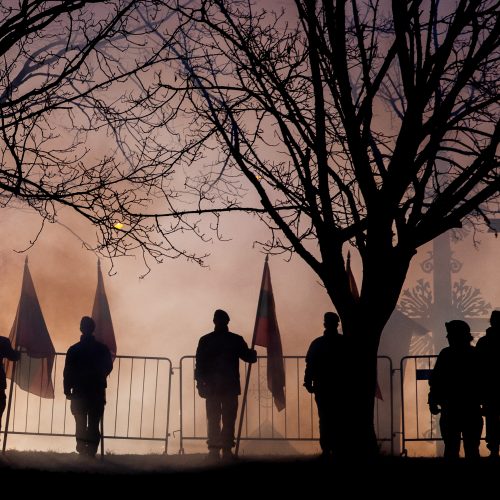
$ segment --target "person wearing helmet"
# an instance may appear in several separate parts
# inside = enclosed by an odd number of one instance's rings
[[[469,325],[464,321],[458,319],[445,323],[449,347],[445,347],[439,354],[429,380],[430,390],[428,398],[430,412],[434,415],[441,414],[439,424],[445,448],[444,453],[445,458],[454,459],[459,457],[461,439],[462,437],[465,457],[471,459],[479,458],[479,447],[483,423],[481,412],[481,402],[480,370],[478,353],[471,343],[473,339]]]

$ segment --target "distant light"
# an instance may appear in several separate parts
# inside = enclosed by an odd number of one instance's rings
[[[262,178],[262,176],[258,174],[255,175],[256,179],[260,181]]]
[[[124,224],[120,222],[116,222],[118,223],[115,223],[113,227],[116,229],[120,230],[123,229],[124,225]]]

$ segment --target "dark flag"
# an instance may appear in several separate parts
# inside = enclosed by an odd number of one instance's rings
[[[253,336],[254,340],[253,344],[267,348],[267,377],[268,387],[273,397],[276,407],[280,412],[285,406],[285,395],[284,391],[285,383],[285,373],[280,334],[276,316],[275,305],[267,256],[266,258],[263,273],[256,318]]]
[[[21,293],[16,315],[9,337],[14,348],[22,351],[20,360],[16,364],[14,380],[21,389],[44,398],[54,398],[54,390],[52,382],[52,368],[55,355],[55,351],[40,306],[28,266],[28,261],[26,257]],[[10,362],[6,375],[11,379],[12,371],[12,365]]]
[[[360,296],[357,285],[355,281],[354,276],[351,269],[350,260],[350,252],[348,252],[347,259],[346,267],[346,271],[348,276],[350,290],[353,297],[354,297],[355,301],[359,301]],[[377,380],[376,387],[376,398],[383,400],[383,397]]]
[[[113,361],[116,357],[117,349],[113,326],[109,306],[104,287],[104,283],[99,260],[98,261],[98,279],[96,292],[92,312],[92,317],[96,325],[94,333],[95,339],[109,347]]]

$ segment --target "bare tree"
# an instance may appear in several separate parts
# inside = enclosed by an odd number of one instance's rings
[[[271,230],[272,238],[263,246],[271,252],[295,252],[316,272],[340,315],[344,332],[354,344],[353,372],[346,380],[355,396],[346,410],[352,412],[353,451],[370,453],[376,450],[373,417],[377,353],[380,335],[397,302],[410,262],[419,247],[468,218],[479,224],[489,223],[488,209],[499,193],[499,7],[498,0],[442,2],[435,0],[382,1],[378,0],[290,0],[296,11],[275,13],[246,0],[202,0],[187,6],[174,2],[164,6],[177,11],[177,31],[164,47],[167,55],[145,100],[136,104],[152,114],[146,117],[133,116],[150,131],[163,126],[165,116],[175,116],[183,125],[184,148],[196,150],[186,170],[185,189],[198,196],[197,211],[215,214],[230,211],[257,213]],[[346,244],[356,246],[362,259],[363,277],[359,301],[352,295],[345,267]],[[168,60],[173,54],[179,57],[175,79]],[[151,36],[162,41],[164,30],[156,30]],[[206,161],[196,161],[202,151]]]
[[[67,206],[89,220],[96,227],[97,241],[87,245],[110,257],[133,253],[139,250],[156,258],[185,256],[200,262],[200,257],[177,247],[170,238],[176,232],[186,228],[174,218],[167,224],[131,215],[135,212],[148,212],[155,203],[169,194],[169,157],[173,149],[161,151],[145,150],[136,131],[122,127],[120,141],[108,124],[114,120],[113,114],[99,115],[98,110],[105,106],[108,111],[119,113],[129,107],[129,89],[141,89],[141,82],[135,75],[149,65],[153,53],[143,43],[157,24],[159,12],[154,3],[134,0],[70,0],[53,2],[40,0],[5,0],[0,6],[0,206],[30,207],[40,215],[42,224],[57,221],[60,209]],[[147,28],[142,18],[147,10],[149,23]],[[196,229],[195,224],[190,223],[189,230]]]

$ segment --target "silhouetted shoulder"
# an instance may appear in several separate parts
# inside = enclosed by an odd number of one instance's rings
[[[246,343],[245,339],[241,335],[231,332],[229,332],[229,335],[231,335],[233,339],[233,340],[238,339],[236,340],[240,342],[244,342]]]
[[[324,340],[324,337],[322,336],[320,337],[318,337],[311,342],[309,349],[315,349],[319,347],[323,344]]]
[[[486,346],[490,343],[491,339],[491,337],[492,336],[488,335],[488,330],[486,330],[486,335],[485,335],[479,339],[476,343],[476,347],[477,347],[481,348]]]
[[[8,350],[12,348],[11,345],[9,338],[2,336],[0,336],[0,349],[3,353],[4,350]]]
[[[210,332],[206,334],[205,334],[200,337],[199,342],[200,344],[208,341],[213,337],[214,333],[215,332]]]
[[[110,352],[110,351],[107,345],[101,342],[97,341],[96,342],[96,343],[99,349],[106,352]]]
[[[67,353],[68,354],[74,353],[77,349],[78,351],[79,343],[75,343],[68,348]]]
[[[452,355],[452,349],[451,351],[450,347],[446,347],[442,349],[439,354],[438,357],[446,357],[450,356],[451,353]]]
[[[485,336],[484,336],[480,338],[479,338],[476,344],[476,349],[481,349],[488,344],[487,340]]]

